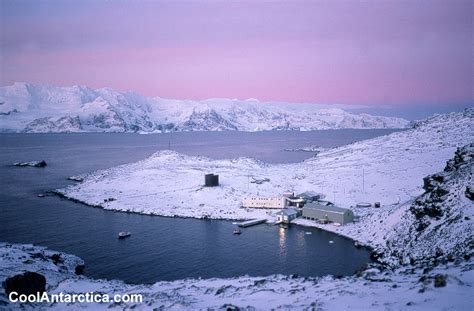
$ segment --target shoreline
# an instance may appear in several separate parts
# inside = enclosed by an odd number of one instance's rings
[[[456,310],[468,310],[470,305],[473,273],[472,267],[473,259],[435,264],[428,267],[421,264],[404,266],[392,269],[388,269],[378,264],[369,264],[352,275],[342,277],[331,275],[312,277],[276,274],[265,276],[242,276],[222,278],[187,278],[171,281],[160,281],[150,284],[129,284],[119,280],[94,279],[77,272],[77,264],[83,263],[82,259],[73,255],[30,244],[0,243],[0,256],[3,260],[0,269],[0,282],[12,275],[26,271],[38,272],[48,279],[48,293],[54,294],[63,293],[83,293],[87,291],[95,291],[112,295],[138,293],[144,297],[142,304],[88,304],[74,303],[80,309],[131,309],[146,310],[150,308],[218,309],[224,306],[252,307],[264,310],[287,308],[305,309],[309,306],[318,306],[322,310],[331,310],[350,305],[356,305],[368,310],[379,310],[381,306],[390,305],[396,309],[403,309],[411,305],[432,309],[452,307],[452,302],[456,300]],[[0,302],[14,309],[23,309],[31,304],[10,304],[0,288]],[[58,304],[42,303],[36,306],[46,308],[61,308]],[[53,255],[62,259],[64,262],[55,262]],[[439,278],[444,282],[442,286],[436,285]],[[263,303],[260,296],[263,291],[266,298]],[[38,256],[44,256],[44,260],[33,259]],[[314,298],[318,297],[316,305]]]
[[[97,208],[102,209],[106,211],[118,213],[133,214],[144,216],[157,217],[171,218],[184,219],[192,219],[198,221],[203,220],[214,221],[225,221],[229,222],[244,221],[250,220],[254,218],[235,219],[231,218],[215,218],[203,217],[199,218],[197,217],[187,216],[173,215],[175,216],[162,215],[154,213],[144,213],[132,211],[127,211],[111,209],[106,209],[100,205],[92,205],[78,199],[68,197],[59,191],[55,190],[50,192],[52,193],[60,198],[92,208]],[[290,225],[298,226],[304,228],[313,228],[317,229],[351,240],[354,244],[359,242],[359,246],[354,246],[364,248],[371,254],[377,247],[373,245],[368,244],[363,241],[358,240],[354,237],[343,233],[327,229],[314,222],[314,225],[301,223],[302,222],[291,222]],[[277,225],[273,223],[268,223],[275,217],[267,217],[266,220],[268,221],[263,224],[270,225]],[[382,265],[386,265],[385,263],[379,262],[375,259],[372,259],[376,262]],[[263,210],[272,210],[270,209],[260,209]]]

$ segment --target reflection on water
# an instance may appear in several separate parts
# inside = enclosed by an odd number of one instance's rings
[[[280,226],[278,232],[279,238],[280,254],[285,254],[286,256],[286,229],[282,226]]]
[[[301,230],[301,231],[297,233],[296,238],[297,244],[302,248],[306,247],[305,232],[306,231]]]

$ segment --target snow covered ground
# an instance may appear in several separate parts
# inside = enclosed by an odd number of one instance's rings
[[[452,262],[428,268],[419,266],[402,267],[394,270],[389,270],[379,266],[372,267],[354,276],[342,278],[335,278],[331,276],[319,278],[303,278],[295,276],[276,275],[263,278],[245,276],[228,279],[190,279],[156,283],[151,285],[128,285],[118,281],[96,280],[74,274],[74,263],[80,263],[80,259],[71,255],[59,254],[66,263],[54,263],[50,257],[54,252],[29,245],[13,245],[0,243],[0,282],[4,281],[7,276],[26,271],[38,272],[46,276],[47,282],[46,290],[48,294],[78,294],[90,292],[113,295],[118,294],[143,294],[143,303],[69,303],[67,309],[116,310],[148,310],[155,309],[192,310],[229,310],[232,306],[247,310],[268,310],[272,309],[291,310],[404,310],[408,308],[412,310],[471,310],[473,301],[472,290],[474,279],[473,260]],[[65,304],[56,303],[26,304],[12,304],[7,301],[4,291],[0,288],[0,309],[2,304],[8,309],[41,309],[64,310]],[[446,282],[445,286],[434,285],[436,277]]]
[[[175,131],[215,131],[232,130],[249,131],[272,130],[304,130],[350,128],[405,128],[409,121],[400,118],[376,116],[365,114],[352,114],[333,106],[313,104],[296,104],[276,102],[260,102],[255,99],[242,100],[232,99],[210,99],[201,101],[164,99],[157,97],[144,97],[132,92],[118,92],[110,88],[94,89],[82,86],[62,87],[24,83],[16,83],[10,86],[0,87],[0,131],[47,132],[126,132],[155,133]]]

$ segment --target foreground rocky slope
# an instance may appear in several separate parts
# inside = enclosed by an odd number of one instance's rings
[[[7,277],[26,271],[38,272],[45,276],[47,281],[46,292],[50,294],[78,294],[90,292],[107,294],[111,297],[117,294],[140,294],[144,297],[141,303],[50,303],[46,302],[33,304],[9,303],[4,289],[0,289],[0,309],[14,310],[18,309],[27,310],[64,310],[65,308],[75,310],[148,310],[152,309],[195,310],[268,310],[272,309],[285,310],[306,310],[310,309],[325,310],[404,310],[408,308],[416,310],[469,310],[472,306],[472,289],[474,277],[472,260],[441,263],[427,268],[421,265],[409,266],[390,269],[375,265],[351,277],[337,278],[330,276],[319,278],[306,278],[277,275],[265,277],[242,277],[227,279],[191,279],[168,282],[160,282],[150,285],[128,285],[118,281],[95,280],[76,274],[73,269],[64,269],[50,258],[40,259],[34,256],[45,252],[42,248],[20,245],[0,244],[0,283]],[[79,258],[66,254],[60,254],[62,258]]]
[[[394,259],[398,259],[400,263],[407,263],[422,260],[453,260],[464,256],[468,258],[473,256],[474,244],[473,236],[474,230],[474,194],[473,189],[474,151],[474,142],[457,150],[453,159],[448,161],[443,172],[424,177],[424,188],[426,192],[414,201],[395,227],[395,231],[387,241],[388,257]]]
[[[271,130],[304,130],[350,128],[405,128],[409,122],[401,118],[382,117],[365,114],[355,115],[340,109],[320,105],[308,104],[264,103],[254,99],[245,100],[227,99],[211,99],[202,101],[182,100],[143,97],[131,92],[118,92],[109,88],[95,90],[81,86],[65,87],[42,86],[25,83],[16,83],[11,86],[0,87],[0,117],[1,131],[43,132],[158,132],[181,131],[212,131],[233,130],[248,131]]]

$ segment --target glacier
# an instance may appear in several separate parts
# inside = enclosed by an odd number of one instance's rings
[[[133,92],[119,92],[110,88],[93,89],[83,86],[62,87],[46,85],[36,85],[28,83],[14,83],[13,85],[0,87],[0,131],[5,132],[47,133],[58,132],[119,132],[156,133],[180,131],[227,131],[231,130],[244,131],[287,130],[355,129],[406,128],[411,123],[403,118],[377,116],[366,114],[353,114],[334,106],[303,103],[261,102],[255,99],[240,100],[234,99],[180,100],[141,96]]]

